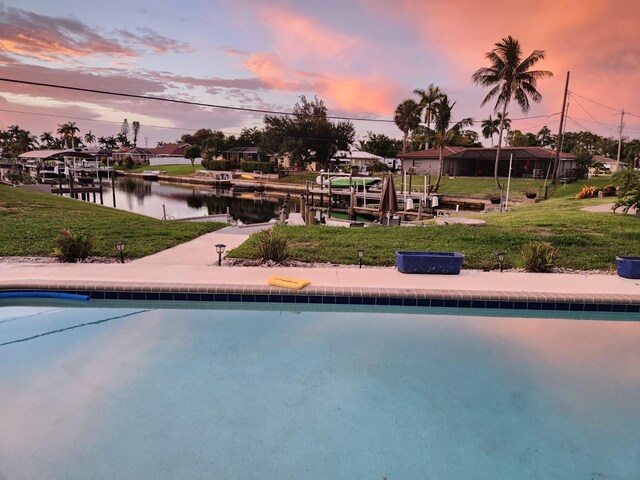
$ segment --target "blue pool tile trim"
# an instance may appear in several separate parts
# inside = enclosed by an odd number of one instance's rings
[[[187,291],[149,291],[158,289],[139,285],[134,287],[120,288],[94,288],[88,287],[60,288],[56,289],[49,287],[44,290],[90,296],[91,299],[102,300],[170,301],[209,302],[277,303],[304,304],[358,305],[480,309],[558,311],[571,312],[591,312],[640,313],[640,300],[626,297],[612,301],[595,301],[589,297],[579,298],[563,296],[563,301],[538,301],[539,295],[534,302],[523,299],[514,294],[495,294],[493,299],[473,298],[451,298],[455,297],[473,297],[473,293],[449,292],[441,292],[431,297],[426,293],[415,291],[402,292],[407,296],[400,295],[397,291],[377,290],[369,289],[370,293],[357,294],[354,289],[318,289],[313,293],[294,292],[278,293],[258,287],[244,287],[242,292],[217,293],[214,286],[208,292],[206,287],[192,287]],[[12,289],[0,288],[3,292],[35,291],[43,290],[42,286],[28,288]],[[352,295],[346,295],[341,292],[352,290]]]

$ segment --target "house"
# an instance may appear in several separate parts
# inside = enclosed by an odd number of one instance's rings
[[[338,151],[331,160],[331,162],[335,162],[336,166],[350,165],[352,167],[357,167],[359,172],[367,172],[370,167],[375,163],[383,161],[383,157],[378,156],[373,154],[356,149],[349,151]]]
[[[122,147],[118,150],[113,152],[112,155],[113,161],[117,163],[122,163],[128,156],[137,164],[145,164],[149,163],[149,159],[155,156],[149,149],[145,149],[138,147]]]
[[[269,161],[269,157],[266,152],[262,151],[259,147],[252,146],[254,147],[235,147],[227,150],[222,153],[224,160],[230,161],[236,163],[243,161]]]
[[[179,143],[169,143],[163,145],[159,147],[151,148],[146,149],[155,157],[180,157],[184,158],[185,153],[186,149],[191,145],[187,143],[177,144]]]
[[[498,172],[499,176],[504,177],[508,176],[509,164],[512,158],[512,176],[524,178],[540,178],[551,177],[556,151],[541,147],[505,147],[501,149]],[[496,153],[496,148],[479,148],[445,147],[443,151],[443,175],[450,176],[481,177],[493,176]],[[401,155],[403,170],[413,169],[416,174],[437,175],[439,170],[439,149],[429,149]],[[561,152],[558,170],[558,176],[575,179],[577,175],[577,164],[575,155]]]

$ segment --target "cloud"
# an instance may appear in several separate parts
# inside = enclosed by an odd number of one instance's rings
[[[145,47],[158,54],[170,52],[186,52],[191,50],[189,46],[181,42],[165,37],[146,28],[138,29],[138,33],[123,31],[116,32],[118,39],[112,38],[98,32],[96,28],[87,25],[75,19],[47,16],[16,8],[0,8],[0,50],[13,55],[32,58],[45,61],[64,63],[86,57],[107,56],[119,59],[135,59]]]

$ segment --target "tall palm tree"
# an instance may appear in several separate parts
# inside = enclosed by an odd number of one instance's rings
[[[505,131],[506,131],[505,140],[505,146],[509,146],[509,135],[511,128],[511,120],[508,113],[503,114],[502,112],[497,112],[497,118],[498,124],[502,124]]]
[[[482,107],[496,96],[495,112],[502,108],[503,121],[501,122],[494,171],[494,176],[497,188],[502,188],[498,178],[498,170],[501,144],[504,127],[504,121],[509,103],[514,99],[524,113],[527,113],[530,107],[530,99],[538,104],[543,98],[536,88],[538,80],[552,76],[552,72],[541,70],[530,70],[534,65],[545,58],[545,52],[541,50],[534,50],[530,55],[523,59],[519,40],[509,36],[495,44],[495,48],[485,55],[491,66],[479,68],[471,77],[475,83],[484,87],[492,87],[482,102]]]
[[[494,134],[498,134],[499,130],[500,120],[496,119],[493,119],[491,115],[489,115],[489,118],[481,122],[482,134],[485,139],[491,139],[491,147],[494,147],[493,138]]]
[[[403,149],[402,153],[405,154],[406,152],[407,139],[410,131],[418,127],[420,123],[420,115],[421,109],[418,103],[411,99],[406,99],[396,107],[394,118],[394,122],[403,133],[404,134],[403,141]]]
[[[96,142],[96,137],[92,132],[90,129],[84,136],[84,140],[87,144],[92,145]]]
[[[140,122],[138,121],[133,121],[132,123],[133,137],[133,146],[136,147],[137,145],[137,140],[139,132],[140,126]]]
[[[462,128],[472,126],[474,122],[472,118],[465,118],[451,126],[452,110],[457,102],[450,103],[448,96],[443,94],[434,107],[434,128],[431,132],[431,141],[434,147],[437,147],[439,151],[439,164],[438,175],[432,191],[438,191],[443,172],[444,162],[443,157],[444,147],[450,145],[459,140],[462,135]]]
[[[419,105],[424,113],[424,122],[426,123],[427,129],[431,129],[431,124],[435,110],[435,105],[442,95],[440,88],[432,83],[430,83],[426,90],[420,89],[414,89],[414,93],[420,97]],[[429,148],[428,140],[425,144],[425,148]]]

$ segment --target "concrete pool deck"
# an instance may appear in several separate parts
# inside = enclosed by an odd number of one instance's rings
[[[485,272],[474,270],[463,270],[460,275],[416,275],[402,274],[393,267],[315,266],[303,267],[270,267],[218,266],[214,245],[220,243],[227,245],[227,251],[241,244],[249,235],[238,229],[229,228],[204,235],[194,240],[155,254],[123,264],[0,263],[0,290],[35,289],[78,291],[159,292],[245,294],[262,295],[351,296],[395,298],[422,298],[468,300],[491,300],[515,302],[540,302],[640,304],[640,280],[625,279],[613,274],[536,274],[520,272]],[[311,285],[301,290],[292,290],[269,286],[267,282],[271,276],[285,276],[309,280]]]

